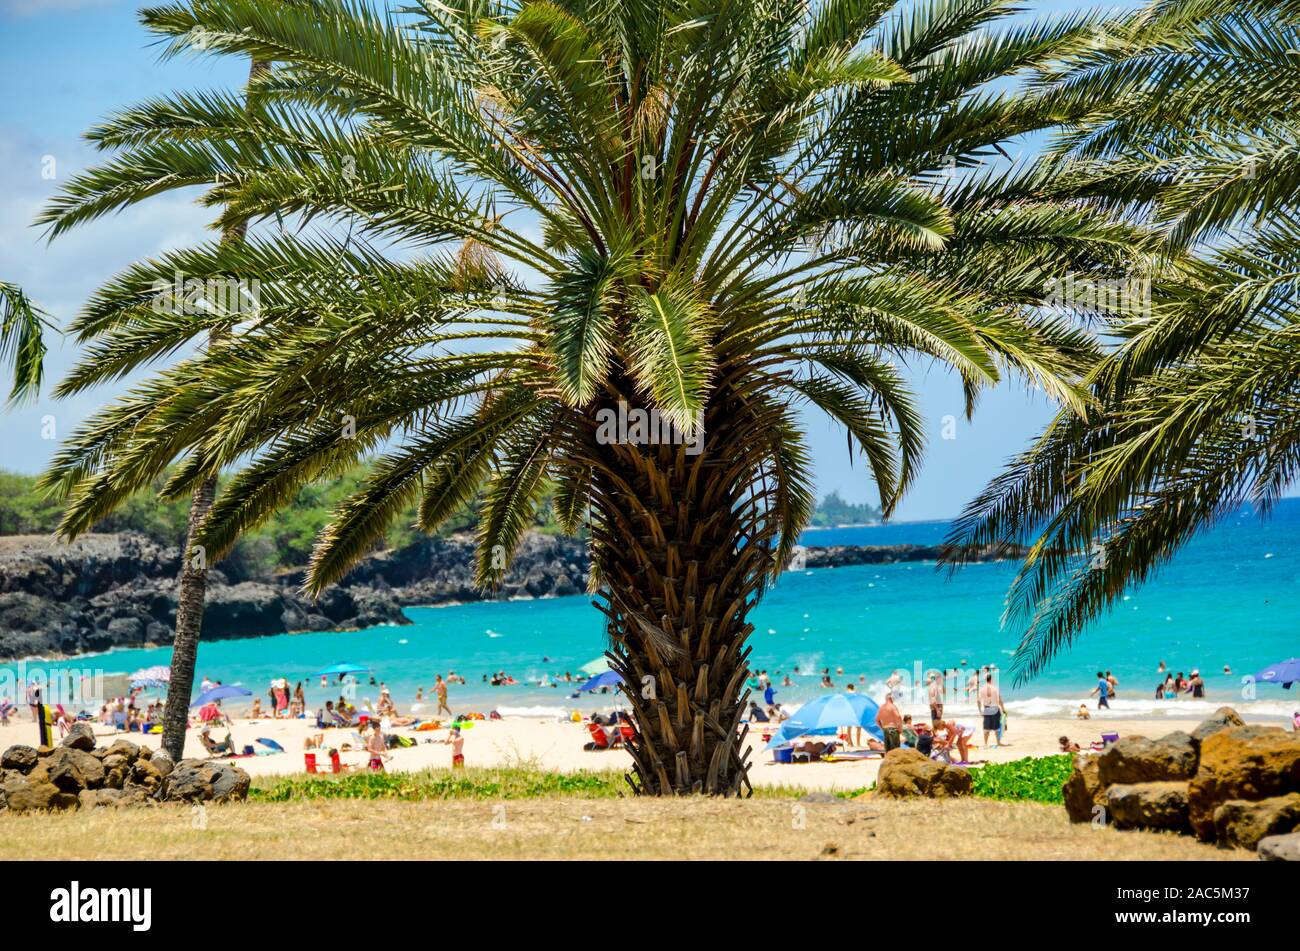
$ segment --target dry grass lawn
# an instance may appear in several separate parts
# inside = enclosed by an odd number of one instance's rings
[[[722,801],[701,799],[666,801],[553,797],[512,800],[320,800],[277,803],[255,802],[195,810],[180,805],[141,810],[101,810],[50,815],[0,813],[0,859],[151,859],[163,857],[214,859],[987,859],[1181,860],[1254,859],[1253,853],[1223,851],[1178,835],[1116,831],[1069,824],[1061,807],[974,799],[942,802],[865,800],[824,803],[777,800]]]

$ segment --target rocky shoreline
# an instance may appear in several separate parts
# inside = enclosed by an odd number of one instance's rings
[[[215,567],[210,573],[203,637],[210,640],[255,637],[301,631],[350,630],[384,624],[410,624],[402,607],[571,595],[585,591],[589,563],[585,541],[533,532],[526,536],[503,584],[493,592],[483,592],[473,582],[473,537],[426,538],[404,548],[372,554],[316,600],[301,593],[302,569],[263,578],[235,581]],[[40,536],[0,537],[0,660],[71,655],[169,643],[174,627],[180,552],[130,533],[87,535],[68,545]],[[803,568],[816,568],[937,560],[940,551],[932,545],[810,547],[802,550]],[[1019,556],[1017,550],[991,549],[975,560],[989,561]]]

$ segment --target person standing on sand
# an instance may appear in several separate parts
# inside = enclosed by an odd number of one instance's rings
[[[39,723],[43,722],[43,711],[41,708],[43,703],[41,687],[37,681],[33,680],[28,680],[26,687],[26,700],[29,707],[34,722]]]
[[[441,715],[445,712],[445,716],[451,717],[452,713],[447,703],[448,693],[447,685],[440,674],[436,676],[434,689],[438,702],[437,710],[435,715]]]
[[[1099,671],[1097,674],[1098,682],[1096,687],[1091,691],[1090,696],[1094,694],[1098,696],[1098,709],[1109,709],[1109,703],[1108,699],[1110,690],[1110,684],[1103,673]]]
[[[368,767],[371,771],[385,772],[383,760],[386,754],[386,746],[380,722],[371,720],[372,731],[367,740],[366,747],[370,757]]]
[[[452,745],[452,768],[464,768],[464,757],[463,753],[464,739],[458,726],[452,726],[447,742]]]
[[[994,676],[990,672],[985,679],[985,683],[979,691],[979,700],[983,717],[983,746],[988,749],[990,732],[996,736],[1000,728],[1005,709],[999,690],[994,684]]]
[[[944,696],[943,683],[937,673],[931,672],[928,679],[928,696],[931,720],[943,720]]]
[[[903,723],[902,715],[895,703],[892,693],[887,693],[878,711],[875,722],[882,732],[884,740],[884,748],[886,753],[900,747],[900,734]]]

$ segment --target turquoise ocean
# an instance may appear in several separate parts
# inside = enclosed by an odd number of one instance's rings
[[[1111,669],[1121,682],[1114,708],[1133,714],[1193,716],[1227,701],[1262,714],[1288,716],[1300,707],[1297,687],[1260,686],[1254,697],[1241,677],[1300,652],[1300,499],[1284,500],[1266,521],[1244,508],[1192,542],[1152,581],[1132,592],[1035,680],[1016,687],[1004,676],[1003,689],[1013,715],[1038,716],[1066,714],[1089,694],[1098,669]],[[549,715],[576,708],[611,705],[615,696],[571,698],[572,685],[540,686],[538,682],[577,672],[606,650],[600,615],[586,597],[572,597],[406,609],[414,624],[340,633],[308,633],[202,643],[199,653],[198,675],[245,686],[264,697],[271,678],[301,679],[312,703],[337,694],[337,685],[322,691],[314,671],[345,660],[371,668],[403,707],[409,707],[419,686],[428,690],[436,673],[455,671],[469,682],[450,691],[456,712],[499,710],[504,715]],[[914,671],[991,664],[1008,669],[1018,633],[999,626],[1004,596],[1016,566],[1010,563],[971,565],[951,576],[930,562],[787,572],[754,612],[751,667],[768,670],[778,683],[788,673],[795,686],[778,689],[778,700],[791,705],[820,693],[820,670],[829,667],[837,687],[851,680],[878,697],[892,669],[910,677]],[[810,530],[802,539],[806,545],[936,543],[947,533],[946,521]],[[171,660],[169,648],[116,651],[48,664],[126,673]],[[1209,687],[1206,702],[1153,700],[1161,660],[1175,673],[1199,668]],[[483,677],[503,670],[521,683],[493,688]],[[358,697],[377,697],[377,687],[362,679]]]

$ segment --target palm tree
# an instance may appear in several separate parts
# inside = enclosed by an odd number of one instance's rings
[[[124,176],[112,165],[73,178],[36,221],[48,225],[50,238],[105,213],[172,189],[221,181],[224,168],[215,162],[205,166],[185,165],[185,158],[194,156],[185,149],[185,139],[196,131],[183,126],[195,115],[160,114],[159,103],[147,103],[136,112],[120,116],[90,133],[88,138],[101,148],[135,145],[133,175]],[[217,494],[217,474],[213,473],[192,487],[185,545],[177,588],[177,606],[169,685],[163,717],[162,747],[176,763],[182,759],[205,603],[209,560],[196,535]],[[227,247],[240,244],[245,238],[247,222],[228,218],[222,225],[221,244]],[[206,36],[199,30],[177,38],[169,53],[207,48]],[[73,326],[84,343],[104,328],[92,320]],[[249,87],[267,68],[267,64],[253,57],[249,70]],[[209,333],[209,347],[219,347],[230,331],[216,326]],[[55,394],[66,396],[79,387],[64,385]],[[242,162],[250,161],[247,150],[239,155]],[[190,101],[200,111],[202,98]],[[170,298],[168,306],[184,302]],[[250,98],[244,108],[254,108]]]
[[[1155,282],[1147,305],[1112,322],[1118,345],[1088,378],[1098,408],[1085,416],[1063,414],[968,507],[949,540],[954,564],[971,548],[996,541],[1032,543],[1029,554],[1010,591],[1006,620],[1024,628],[1016,665],[1021,678],[1033,676],[1132,585],[1147,579],[1197,533],[1246,502],[1265,515],[1300,473],[1300,295],[1300,128],[1294,116],[1300,90],[1300,5],[1293,0],[1173,1],[1161,0],[1042,82],[1063,100],[1110,103],[1063,138],[1056,150],[1099,205],[1148,218],[1162,231],[1172,256],[1198,255],[1181,263],[1179,280]]]
[[[69,392],[173,354],[198,335],[241,328],[226,344],[180,359],[98,414],[65,447],[46,478],[71,496],[62,531],[74,536],[180,457],[166,492],[187,493],[225,466],[240,466],[197,533],[213,556],[312,480],[338,473],[383,448],[362,488],[339,507],[314,549],[306,585],[318,593],[363,555],[403,507],[418,500],[421,526],[431,531],[486,483],[479,526],[478,581],[499,582],[540,494],[553,483],[555,513],[568,530],[589,526],[596,597],[638,726],[632,783],[639,792],[743,793],[748,779],[739,735],[751,609],[783,568],[814,503],[809,458],[795,411],[806,403],[843,425],[851,453],[862,453],[889,514],[917,473],[925,430],[897,362],[937,362],[961,376],[970,413],[980,390],[1013,374],[1079,412],[1086,397],[1077,383],[1098,355],[1093,338],[1067,318],[1039,310],[1051,279],[1071,272],[1112,278],[1154,267],[1157,241],[1141,228],[1085,208],[1070,177],[1029,166],[976,168],[1016,137],[1086,114],[1000,80],[1033,73],[1090,41],[1096,23],[1087,16],[985,31],[1012,9],[1005,0],[922,0],[899,9],[879,0],[826,0],[809,8],[765,1],[428,0],[410,20],[339,0],[286,5],[249,0],[196,0],[147,11],[148,24],[179,37],[201,29],[214,48],[276,64],[256,82],[258,113],[226,97],[178,98],[121,119],[120,140],[157,142],[115,160],[103,201],[165,175],[228,169],[205,200],[223,209],[220,223],[302,218],[337,227],[199,246],[136,265],[97,292],[81,320],[97,334],[64,387]],[[257,312],[155,313],[148,303],[175,271],[258,282]],[[243,143],[256,143],[257,161],[239,161]]]

